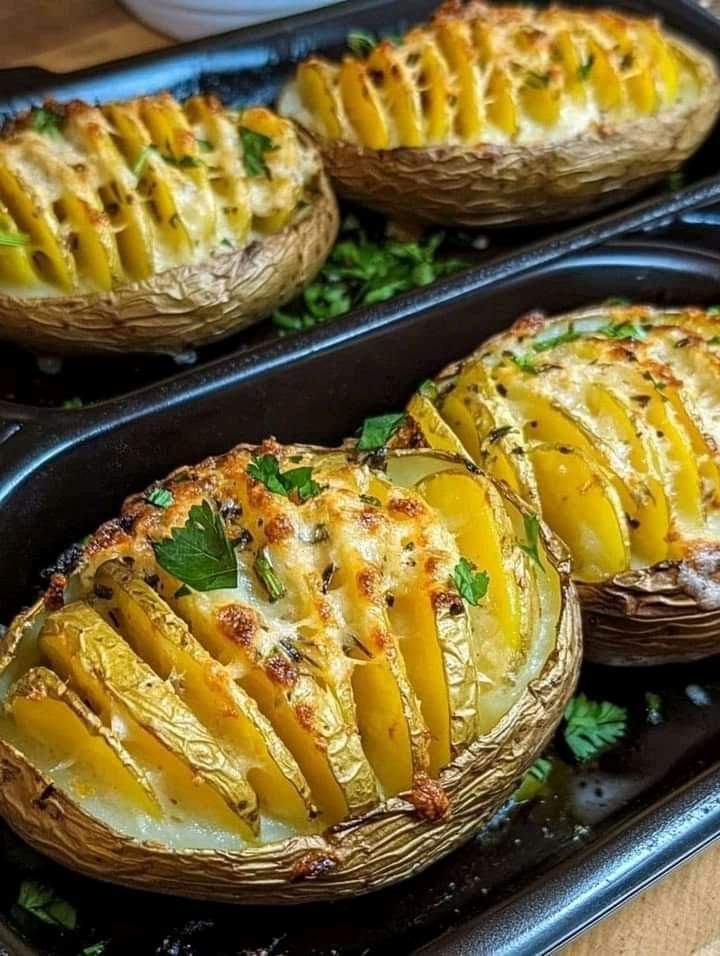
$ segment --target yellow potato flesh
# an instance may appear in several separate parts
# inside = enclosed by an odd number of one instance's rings
[[[341,128],[336,110],[334,94],[332,86],[332,74],[330,68],[325,64],[316,60],[311,60],[300,64],[298,68],[298,87],[301,100],[306,109],[318,117],[322,125],[325,135],[331,138],[338,138],[341,134]]]
[[[169,793],[189,810],[203,816],[209,813],[223,826],[253,839],[252,813],[255,798],[240,772],[218,749],[207,733],[151,670],[138,659],[116,633],[91,609],[83,605],[69,605],[45,623],[39,645],[56,670],[91,701],[94,710],[109,728],[120,722],[124,746],[139,763],[161,775]]]
[[[389,42],[383,42],[376,46],[367,60],[367,68],[371,76],[377,77],[377,84],[383,92],[388,111],[394,122],[397,139],[397,145],[410,147],[422,145],[424,141],[424,133],[418,95],[414,86],[407,81],[407,74],[402,60]]]
[[[142,579],[134,578],[120,562],[111,562],[99,568],[95,580],[102,594],[105,589],[113,595],[97,604],[118,623],[123,635],[137,653],[165,680],[174,678],[177,692],[212,735],[245,768],[249,782],[258,795],[262,807],[271,815],[290,824],[300,832],[307,829],[310,808],[301,795],[304,782],[288,753],[273,754],[265,726],[254,704],[235,683],[227,670],[211,658],[194,638],[185,625]],[[277,757],[288,764],[295,777],[295,786],[278,764]]]

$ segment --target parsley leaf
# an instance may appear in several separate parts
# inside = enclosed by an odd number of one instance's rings
[[[430,379],[425,379],[418,387],[417,392],[430,401],[434,402],[437,400],[439,393],[438,387],[434,381]]]
[[[214,147],[213,147],[212,143],[204,139],[200,139],[196,138],[196,143],[200,151],[205,153],[213,151]]]
[[[75,929],[77,922],[76,910],[71,904],[56,895],[55,890],[48,886],[33,880],[24,880],[20,887],[17,905],[43,922],[68,929]]]
[[[307,466],[295,468],[281,474],[279,460],[273,454],[266,454],[261,456],[254,456],[247,468],[247,472],[250,477],[262,483],[272,492],[290,498],[294,492],[301,503],[321,492],[323,488],[312,477],[312,468]]]
[[[576,759],[581,762],[587,761],[623,737],[626,731],[627,714],[626,709],[605,701],[599,702],[589,700],[582,692],[568,703],[564,715],[565,724],[563,730],[564,739]]]
[[[384,415],[366,418],[363,423],[361,434],[357,446],[359,450],[375,450],[384,446],[393,434],[407,418],[406,413],[391,413]]]
[[[159,154],[157,147],[152,144],[148,144],[141,150],[131,168],[131,171],[138,181],[143,176],[147,162],[152,154]]]
[[[271,603],[275,602],[286,595],[287,590],[278,577],[273,568],[266,549],[262,548],[257,554],[254,562],[253,569],[266,590]]]
[[[0,231],[0,246],[15,247],[20,247],[28,245],[30,241],[29,237],[26,234],[18,232]]]
[[[477,571],[474,564],[462,557],[453,571],[452,580],[461,596],[472,606],[478,606],[481,600],[486,596],[489,584],[489,575],[483,571]]]
[[[164,509],[169,507],[174,502],[174,497],[171,491],[160,487],[156,487],[147,492],[144,497],[147,502],[157,507]]]
[[[538,353],[547,351],[559,345],[571,343],[581,338],[581,333],[577,332],[571,325],[566,332],[557,335],[553,337],[542,339],[532,344],[533,350]]]
[[[524,514],[523,521],[526,543],[518,545],[543,571],[545,570],[540,559],[539,548],[539,520],[536,514]]]
[[[595,60],[595,55],[591,53],[586,61],[577,68],[577,77],[579,81],[583,82],[587,80],[593,67]]]
[[[645,692],[645,704],[646,718],[647,722],[653,725],[658,725],[663,722],[662,699],[658,694],[651,692]]]
[[[265,153],[277,149],[269,137],[240,125],[239,130],[243,164],[246,172],[250,177],[264,176],[271,178],[270,171],[265,160]]]
[[[358,29],[348,33],[346,40],[347,46],[354,55],[360,57],[366,57],[379,42],[378,36],[368,31]]]
[[[535,375],[539,374],[538,369],[535,367],[533,359],[528,355],[521,355],[513,354],[511,357],[512,362],[522,371],[527,374]]]
[[[720,345],[720,336],[714,336],[707,340],[707,344],[710,345],[715,346]]]
[[[62,114],[52,110],[52,109],[33,107],[30,112],[31,122],[32,127],[35,131],[55,138],[60,135],[60,125],[64,118]]]
[[[67,399],[62,402],[62,409],[67,410],[75,410],[83,408],[84,404],[81,398],[77,397],[72,397],[74,398]]]
[[[514,801],[518,803],[525,803],[537,797],[550,776],[553,767],[552,762],[549,758],[543,757],[539,757],[535,762],[528,770],[513,795]]]
[[[605,336],[612,339],[633,339],[642,340],[646,338],[647,334],[643,329],[630,322],[622,322],[620,323],[611,323],[601,327],[596,330],[597,334]]]
[[[685,185],[685,173],[681,170],[676,170],[667,176],[667,184],[670,191],[677,192],[683,189]]]
[[[236,555],[226,536],[221,517],[213,509],[208,501],[204,500],[201,504],[191,507],[186,524],[182,527],[171,528],[171,537],[154,543],[153,548],[157,560],[161,567],[197,592],[237,587],[238,575]]]
[[[87,947],[82,950],[80,956],[102,956],[108,944],[108,941],[102,941]]]

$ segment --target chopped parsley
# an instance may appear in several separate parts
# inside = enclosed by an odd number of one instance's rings
[[[63,121],[63,115],[51,109],[45,108],[32,107],[30,114],[32,127],[36,132],[53,137],[59,136],[60,132],[60,125]]]
[[[61,407],[65,410],[76,410],[82,408],[84,404],[81,398],[77,397],[72,397],[74,398],[67,399],[63,401]]]
[[[553,337],[546,338],[533,343],[532,347],[534,351],[540,353],[551,349],[559,345],[571,343],[581,338],[581,333],[577,332],[571,325],[566,332],[557,335]]]
[[[579,81],[583,82],[587,80],[593,67],[595,60],[595,55],[591,53],[586,61],[578,67],[577,73],[577,77]]]
[[[378,508],[382,507],[382,503],[379,498],[371,495],[361,494],[360,493],[359,497],[361,501],[365,504]]]
[[[131,168],[131,171],[138,181],[143,176],[148,160],[152,154],[159,155],[159,150],[152,144],[148,144],[141,150]]]
[[[544,73],[540,73],[535,71],[529,71],[525,78],[525,85],[526,85],[534,89],[544,89],[548,87],[550,82],[550,75],[548,72]]]
[[[196,138],[196,143],[200,151],[205,153],[213,151],[214,147],[213,147],[212,143],[204,139]]]
[[[162,154],[162,158],[167,164],[181,168],[195,168],[203,166],[204,164],[202,160],[191,155],[184,155],[181,157],[175,157],[170,154]]]
[[[594,757],[622,738],[626,731],[627,714],[626,709],[606,701],[598,702],[590,700],[582,692],[572,699],[565,708],[563,734],[566,743],[578,761],[584,762]]]
[[[481,600],[486,596],[489,584],[489,575],[483,571],[477,571],[475,565],[462,556],[453,572],[452,577],[453,582],[458,591],[467,603],[473,606],[478,606]]]
[[[525,543],[518,546],[544,571],[539,552],[539,520],[536,514],[526,514],[522,516],[526,541]]]
[[[145,500],[150,504],[163,509],[167,508],[174,502],[174,496],[170,490],[159,487],[155,487],[145,494]]]
[[[270,171],[265,160],[266,153],[277,149],[270,137],[247,128],[240,125],[239,134],[242,151],[242,157],[244,168],[248,176],[253,177],[264,176],[271,179]]]
[[[18,232],[0,231],[0,246],[13,247],[20,247],[28,245],[30,241],[29,237],[23,233]]]
[[[646,338],[647,334],[642,328],[630,322],[621,322],[619,323],[610,323],[597,329],[597,334],[613,339],[631,339],[642,340]]]
[[[457,258],[438,258],[438,252],[444,240],[443,232],[436,232],[421,240],[404,242],[386,238],[371,239],[354,216],[348,216],[344,222],[342,232],[327,261],[316,278],[289,308],[275,311],[272,318],[274,325],[285,333],[309,329],[327,323],[357,307],[384,302],[403,292],[420,287],[466,268],[470,263]]]
[[[676,170],[667,176],[667,181],[668,189],[672,192],[678,192],[684,188],[685,184],[685,176],[684,172],[680,170]]]
[[[357,446],[359,450],[374,450],[384,447],[395,431],[400,427],[407,417],[405,413],[391,413],[384,415],[371,417],[364,420]]]
[[[273,603],[285,596],[287,592],[287,590],[278,577],[273,568],[266,549],[262,548],[257,554],[254,563],[253,568],[258,578],[263,585],[268,595],[270,602]]]
[[[660,392],[666,389],[667,385],[665,382],[656,380],[650,372],[647,371],[643,373],[643,378],[652,384],[655,389]]]
[[[21,884],[17,901],[17,905],[43,922],[70,930],[75,929],[77,922],[77,916],[75,908],[56,894],[55,890],[48,886],[33,880],[24,880]]]
[[[347,46],[354,55],[358,57],[365,57],[369,55],[374,48],[379,42],[379,38],[371,32],[359,29],[348,33],[346,40]]]
[[[191,507],[185,526],[171,528],[171,537],[152,543],[155,557],[162,568],[182,582],[186,589],[191,588],[197,591],[206,591],[237,587],[238,571],[235,552],[225,533],[223,522],[219,514],[215,512],[208,501],[204,500],[201,504]],[[179,597],[188,592],[181,587]]]
[[[312,477],[312,468],[308,466],[293,468],[281,474],[279,460],[273,454],[266,454],[261,456],[254,456],[247,468],[247,472],[250,477],[262,483],[272,492],[289,498],[296,497],[300,503],[320,493],[323,488]]]
[[[518,803],[525,803],[537,797],[550,776],[553,766],[551,759],[544,757],[540,757],[535,762],[528,770],[513,795],[513,800]]]
[[[720,336],[714,336],[707,340],[707,344],[714,346],[720,345]]]
[[[663,711],[662,698],[658,694],[651,692],[645,692],[645,709],[647,722],[653,725],[658,725],[663,722]]]
[[[511,357],[512,362],[523,372],[527,374],[535,375],[539,374],[538,370],[535,365],[533,359],[528,355],[523,355],[513,354]]]
[[[438,387],[434,381],[430,379],[425,379],[418,387],[417,392],[431,402],[435,402],[437,400],[439,393]]]
[[[102,941],[84,948],[81,952],[80,956],[102,956],[106,949],[108,942],[106,941]]]

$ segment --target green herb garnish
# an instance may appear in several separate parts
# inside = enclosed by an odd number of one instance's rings
[[[594,54],[590,54],[586,61],[578,67],[577,76],[579,81],[583,82],[587,80],[593,67],[595,59]]]
[[[476,566],[462,556],[453,572],[452,577],[453,582],[458,591],[467,603],[473,606],[478,606],[481,600],[486,596],[489,584],[489,575],[483,571],[477,571]]]
[[[534,363],[533,359],[528,355],[523,355],[513,354],[511,357],[512,362],[523,372],[527,374],[535,375],[540,374]]]
[[[437,400],[439,393],[438,387],[434,381],[430,379],[425,379],[417,388],[418,393],[433,403]]]
[[[290,498],[295,494],[301,503],[321,492],[323,488],[312,477],[312,467],[297,467],[281,474],[279,461],[274,455],[266,454],[261,456],[254,456],[247,468],[247,472],[250,477],[262,483],[272,492]]]
[[[642,340],[646,338],[646,331],[630,322],[622,322],[620,323],[611,323],[601,327],[596,330],[597,334],[613,339],[631,339]]]
[[[208,501],[204,500],[201,504],[191,507],[185,526],[170,529],[172,537],[153,543],[153,549],[157,560],[162,568],[195,591],[206,591],[236,587],[238,582],[238,572],[236,556],[231,544],[227,539],[221,517],[213,509]]]
[[[677,192],[683,189],[685,185],[685,175],[683,171],[678,170],[669,174],[667,178],[667,184],[670,191]]]
[[[371,32],[359,29],[349,32],[346,39],[347,46],[354,55],[360,57],[366,57],[379,42],[378,37]]]
[[[213,147],[212,143],[204,139],[200,139],[196,138],[196,142],[198,147],[200,151],[205,153],[213,151],[214,147]]]
[[[43,922],[70,930],[75,929],[77,922],[77,916],[75,908],[68,902],[57,896],[55,890],[48,886],[32,880],[24,880],[21,884],[17,901],[17,905]]]
[[[103,941],[84,948],[81,952],[81,956],[102,956],[108,944],[108,941]]]
[[[202,160],[191,155],[185,155],[181,157],[175,157],[170,154],[162,154],[162,159],[169,165],[181,168],[195,168],[203,166],[204,164]]]
[[[146,501],[150,504],[163,509],[167,508],[174,502],[174,497],[171,491],[164,488],[159,487],[151,489],[144,497]]]
[[[643,373],[643,378],[652,384],[655,389],[660,392],[664,391],[668,385],[665,382],[656,380],[650,372],[647,371]]]
[[[267,553],[266,549],[263,548],[257,553],[253,567],[256,574],[266,590],[271,604],[285,596],[287,591],[275,572]]]
[[[571,343],[581,338],[581,333],[577,332],[571,325],[567,331],[550,338],[543,339],[534,343],[532,347],[535,352],[542,352],[547,351],[559,345]]]
[[[77,397],[72,397],[74,398],[67,399],[63,401],[61,407],[65,410],[75,410],[83,408],[83,402],[81,398]]]
[[[344,221],[341,235],[320,273],[296,302],[287,309],[276,311],[273,316],[275,326],[286,332],[303,330],[327,323],[357,307],[386,301],[403,292],[423,286],[467,267],[470,263],[456,258],[438,259],[438,251],[444,240],[444,233],[437,232],[420,241],[402,242],[390,239],[371,240],[355,216],[348,216]]]
[[[368,505],[378,508],[382,507],[382,503],[379,498],[371,495],[361,494],[360,493],[359,497],[362,502]]]
[[[131,171],[138,181],[143,176],[149,157],[153,154],[159,155],[159,150],[153,144],[149,144],[144,146],[132,166]]]
[[[658,725],[663,722],[662,699],[658,694],[651,692],[645,692],[645,709],[647,722],[653,725]]]
[[[239,134],[242,151],[242,158],[245,171],[251,177],[265,176],[271,178],[270,171],[265,160],[265,153],[278,149],[269,137],[240,125]]]
[[[374,450],[384,447],[392,435],[406,419],[406,413],[392,413],[365,419],[357,446],[359,450]]]
[[[537,797],[550,776],[553,767],[552,762],[549,758],[539,757],[526,773],[513,795],[514,801],[518,803],[525,803]]]
[[[30,112],[32,128],[37,132],[54,137],[60,136],[60,125],[63,121],[63,115],[50,109],[44,108],[33,107]]]
[[[714,346],[719,345],[720,345],[720,335],[718,336],[714,336],[707,340],[707,344]]]
[[[522,516],[526,541],[524,544],[518,546],[544,571],[539,552],[539,520],[536,514],[526,514]]]
[[[20,247],[28,245],[30,241],[29,237],[23,233],[17,232],[0,231],[0,246],[13,247]]]
[[[591,701],[582,693],[572,699],[565,708],[563,734],[566,743],[578,761],[584,762],[594,757],[624,736],[626,729],[627,714],[626,709],[606,701],[600,702]]]

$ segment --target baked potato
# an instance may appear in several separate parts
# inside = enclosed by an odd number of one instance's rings
[[[507,331],[482,344],[473,355],[445,370],[437,380],[437,395],[429,386],[413,397],[408,408],[428,445],[465,454],[537,509],[569,547],[584,614],[586,655],[591,660],[612,664],[653,664],[689,660],[720,652],[720,324],[717,314],[697,309],[658,309],[642,306],[598,306],[549,320],[537,312],[522,318]]]
[[[169,93],[103,106],[48,103],[8,123],[0,139],[0,336],[36,350],[56,352],[174,351],[218,339],[253,323],[291,299],[320,269],[336,238],[339,215],[316,148],[292,124],[262,107],[228,110],[213,96],[193,96],[181,105]]]
[[[316,139],[339,194],[405,221],[472,226],[537,223],[579,216],[625,199],[679,167],[702,143],[716,120],[720,103],[720,84],[716,65],[710,56],[662,30],[658,21],[627,16],[608,10],[574,10],[561,7],[503,6],[453,0],[441,7],[429,24],[411,29],[397,42],[383,40],[364,57],[346,55],[339,64],[314,55],[302,62],[279,98],[279,112],[301,123]]]
[[[366,454],[350,448],[329,450],[265,442],[179,471],[126,503],[120,518],[105,525],[89,540],[74,571],[55,576],[42,600],[14,620],[0,646],[0,814],[33,846],[72,868],[102,879],[156,891],[233,902],[288,903],[359,894],[414,874],[476,832],[500,805],[547,743],[574,688],[581,651],[579,610],[563,546],[518,500],[456,456],[424,450]]]

